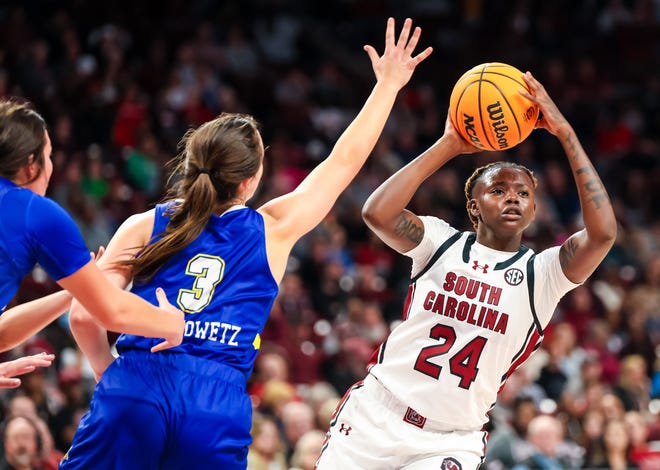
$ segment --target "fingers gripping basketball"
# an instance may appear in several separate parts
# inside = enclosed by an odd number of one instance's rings
[[[502,63],[493,62],[478,65],[467,71],[455,84],[450,97],[450,116],[451,122],[464,139],[481,149],[491,151],[505,150],[513,147],[527,138],[535,127],[539,112],[537,106],[518,92],[518,90],[530,91],[522,77],[523,73],[515,67]]]

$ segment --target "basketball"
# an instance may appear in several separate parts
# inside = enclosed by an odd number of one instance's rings
[[[511,148],[526,139],[535,127],[539,112],[538,107],[517,91],[522,89],[529,92],[521,71],[511,65],[495,62],[478,65],[469,70],[458,79],[451,93],[449,114],[451,122],[463,138],[478,148],[487,151],[499,151]]]

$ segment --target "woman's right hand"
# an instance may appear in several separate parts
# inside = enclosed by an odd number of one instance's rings
[[[421,35],[421,27],[415,27],[411,36],[412,19],[406,18],[398,40],[395,43],[395,22],[393,18],[389,18],[387,22],[385,50],[380,58],[374,47],[365,44],[364,49],[368,54],[371,60],[374,72],[379,83],[385,83],[392,84],[397,90],[403,87],[410,79],[417,65],[427,58],[431,54],[433,49],[429,47],[414,57],[412,55]]]
[[[178,346],[182,342],[185,325],[184,317],[184,313],[169,302],[163,288],[156,288],[156,296],[159,304],[159,308],[168,314],[175,317],[176,328],[170,337],[166,337],[164,341],[152,347],[150,352],[157,352]]]

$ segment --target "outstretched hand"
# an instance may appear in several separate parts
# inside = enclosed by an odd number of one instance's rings
[[[156,345],[151,348],[151,352],[156,352],[178,346],[182,341],[185,324],[183,312],[175,307],[169,302],[165,293],[162,288],[156,288],[156,296],[159,304],[159,308],[168,314],[176,316],[179,321],[180,319],[180,327],[175,334]]]
[[[38,367],[47,367],[51,365],[55,357],[53,354],[42,353],[37,354],[2,363],[0,363],[0,388],[16,388],[20,386],[21,380],[14,377],[32,372]]]
[[[523,78],[531,90],[531,94],[521,89],[520,94],[536,104],[539,108],[540,112],[540,117],[536,124],[536,128],[542,128],[561,139],[571,132],[572,127],[560,111],[552,99],[551,99],[543,85],[528,71],[523,74]]]
[[[427,58],[432,52],[432,48],[428,47],[420,53],[413,57],[412,55],[418,43],[421,33],[421,27],[415,27],[411,35],[412,20],[408,17],[404,22],[398,41],[395,41],[395,22],[394,18],[389,18],[387,24],[384,53],[380,58],[374,47],[365,44],[364,49],[369,55],[378,82],[387,82],[400,89],[409,81],[417,65]]]

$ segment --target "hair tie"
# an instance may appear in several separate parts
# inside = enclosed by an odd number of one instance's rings
[[[203,168],[197,168],[197,173],[200,174],[206,174],[210,176],[211,176],[211,171],[209,169]]]

